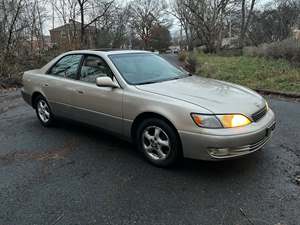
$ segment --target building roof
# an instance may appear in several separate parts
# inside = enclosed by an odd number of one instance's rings
[[[73,20],[70,20],[69,23],[67,23],[63,25],[59,26],[49,30],[49,32],[54,31],[66,30],[64,29],[69,26],[73,27],[75,25],[76,28],[80,28],[81,27],[81,23],[77,21]],[[85,29],[96,29],[96,27],[92,25],[90,25]]]

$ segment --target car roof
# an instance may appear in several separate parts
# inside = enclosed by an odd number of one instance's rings
[[[95,49],[93,50],[79,50],[69,51],[62,54],[53,59],[39,70],[43,72],[45,72],[44,73],[59,60],[63,57],[68,55],[75,54],[91,54],[98,55],[101,57],[117,54],[126,54],[143,53],[147,53],[151,54],[153,52],[141,50],[122,50],[104,49]]]
[[[79,50],[66,52],[65,54],[91,54],[108,55],[120,54],[137,53],[152,53],[152,52],[141,50],[122,50],[104,49],[93,49],[91,50]]]

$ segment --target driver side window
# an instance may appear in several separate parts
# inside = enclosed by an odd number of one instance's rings
[[[106,76],[113,77],[113,75],[109,67],[104,60],[99,57],[89,55],[91,56],[86,56],[84,60],[81,68],[80,79],[82,81],[90,83],[96,83],[96,79],[97,77]]]

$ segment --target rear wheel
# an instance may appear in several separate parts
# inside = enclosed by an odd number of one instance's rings
[[[173,127],[163,120],[155,118],[151,118],[143,121],[140,125],[137,130],[136,140],[139,150],[142,151],[146,159],[153,164],[157,166],[163,167],[167,167],[172,165],[176,163],[181,157],[181,146],[179,138],[176,132]]]
[[[36,113],[38,118],[42,124],[42,125],[47,127],[52,125],[53,123],[54,118],[49,105],[45,98],[42,96],[38,96],[35,101],[35,105]]]

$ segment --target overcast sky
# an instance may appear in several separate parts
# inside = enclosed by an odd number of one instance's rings
[[[49,17],[45,23],[44,29],[43,33],[46,35],[49,35],[49,30],[52,29],[52,7],[50,3],[47,7],[48,11]],[[175,17],[171,16],[170,16],[173,21],[173,25],[171,28],[171,32],[172,36],[179,32],[180,26],[179,28],[179,23]],[[262,5],[264,5],[267,3],[271,2],[275,2],[277,0],[257,0],[256,8],[262,7]],[[55,14],[54,26],[56,27],[62,25],[63,23],[61,19]],[[121,4],[125,4],[131,1],[132,0],[116,0]],[[168,3],[169,4],[171,5],[174,0],[166,0]]]

